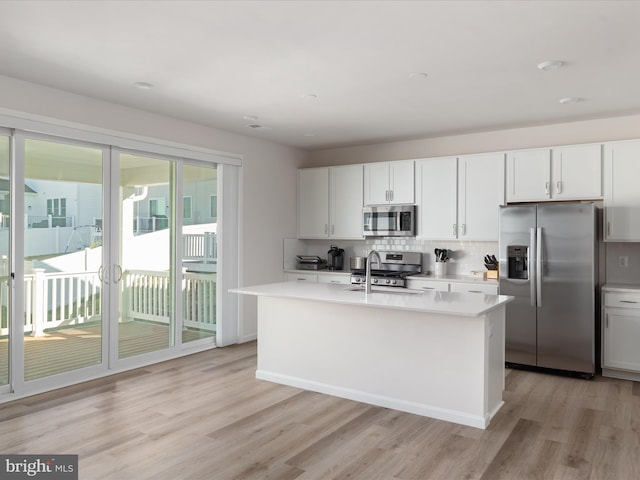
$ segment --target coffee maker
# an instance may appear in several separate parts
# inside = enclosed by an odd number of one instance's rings
[[[329,250],[327,254],[327,268],[330,270],[343,270],[344,250],[345,249],[339,248],[335,245],[331,245]]]

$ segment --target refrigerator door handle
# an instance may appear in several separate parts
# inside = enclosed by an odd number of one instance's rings
[[[543,248],[542,243],[542,228],[537,228],[536,249],[536,286],[537,306],[542,308],[542,281],[543,265],[544,261],[542,252]]]
[[[531,307],[536,307],[536,298],[535,265],[535,259],[533,264],[532,259],[534,258],[532,253],[535,249],[536,243],[536,234],[534,228],[530,228],[530,244],[529,248],[527,252],[527,263],[529,271],[530,298]]]

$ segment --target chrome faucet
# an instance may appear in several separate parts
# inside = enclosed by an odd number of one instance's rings
[[[367,261],[365,267],[366,272],[365,279],[365,293],[367,294],[372,293],[371,282],[371,269],[372,257],[377,257],[377,262],[380,268],[382,262],[379,254],[376,250],[371,250],[367,257]]]

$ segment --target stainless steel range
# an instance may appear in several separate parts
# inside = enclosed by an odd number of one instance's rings
[[[395,287],[406,287],[406,277],[422,272],[422,253],[416,252],[406,252],[380,251],[381,264],[372,263],[371,278],[372,285],[390,286]],[[351,284],[366,284],[365,269],[353,269],[351,275]]]

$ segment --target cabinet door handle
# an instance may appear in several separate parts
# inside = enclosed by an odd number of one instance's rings
[[[562,183],[561,181],[557,181],[556,184],[556,192],[557,194],[561,194],[562,190]]]
[[[545,192],[546,196],[550,197],[550,182],[545,182]]]
[[[463,236],[466,235],[466,224],[462,224],[461,229],[462,234]]]
[[[385,193],[385,201],[389,201],[389,190],[386,190]]]
[[[434,287],[426,287],[422,286],[424,287],[420,287],[421,289],[428,290],[433,290],[436,288]]]
[[[455,237],[456,236],[457,224],[453,224],[452,227],[452,235]]]
[[[608,313],[605,317],[605,328],[609,328],[609,316]]]
[[[625,300],[620,300],[620,303],[635,304],[639,303],[636,301]]]
[[[468,290],[469,293],[483,293],[482,291],[478,290]]]
[[[295,280],[300,281],[305,281],[308,279],[304,278],[298,278]]]
[[[325,224],[324,227],[324,233],[327,234],[328,234],[328,224]]]
[[[390,201],[393,201],[394,195],[394,191],[392,190],[390,190]]]
[[[608,238],[611,234],[611,222],[609,221],[607,221],[607,236]]]
[[[336,225],[332,224],[331,229],[331,234],[333,235],[335,232],[335,226]]]

